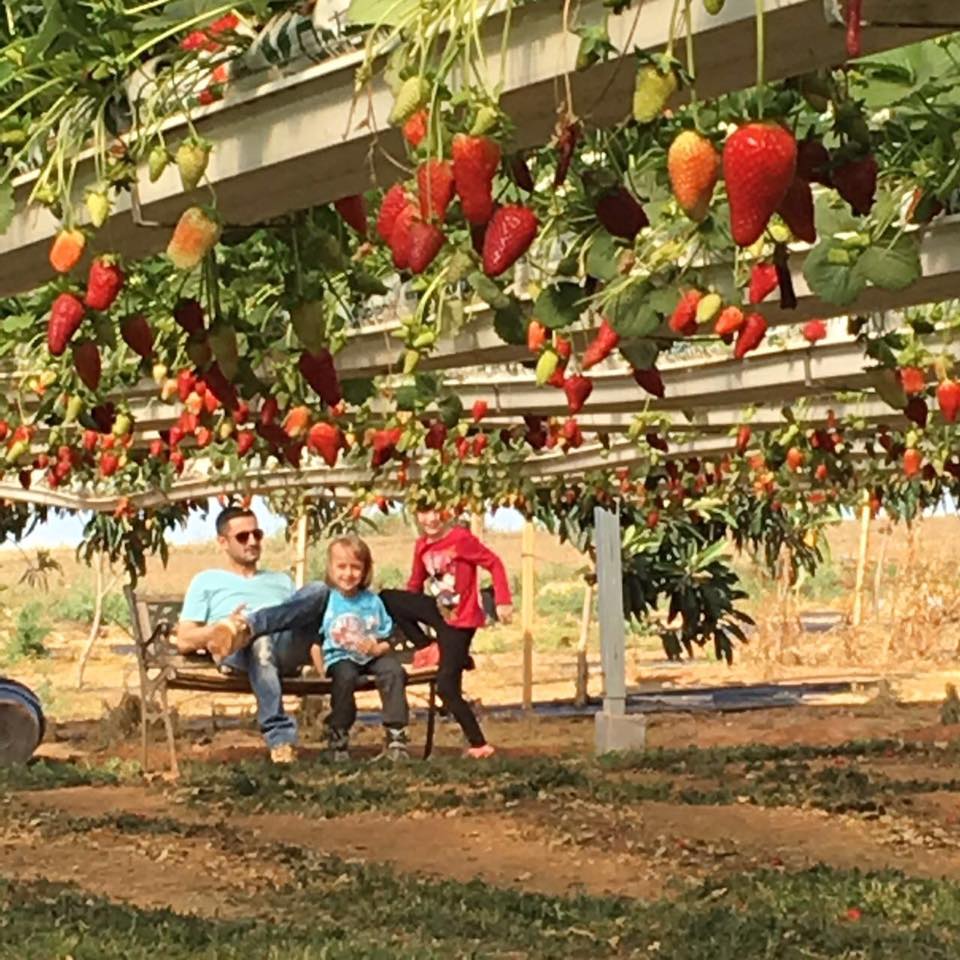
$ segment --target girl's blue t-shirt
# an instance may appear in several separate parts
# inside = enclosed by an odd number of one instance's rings
[[[352,596],[346,596],[336,589],[331,588],[322,626],[324,640],[322,650],[326,670],[338,661],[349,659],[360,665],[368,663],[374,658],[360,651],[363,643],[371,639],[384,640],[393,633],[393,622],[379,596],[367,589]]]

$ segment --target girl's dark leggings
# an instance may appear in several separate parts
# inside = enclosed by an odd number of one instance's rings
[[[424,632],[423,626],[431,627],[435,632],[440,651],[437,685],[437,691],[447,711],[456,719],[471,747],[483,746],[486,742],[474,712],[462,695],[462,675],[468,664],[470,645],[476,630],[453,627],[444,620],[433,598],[425,594],[402,590],[383,590],[380,596],[388,612],[398,628],[416,648],[424,648],[434,641]]]

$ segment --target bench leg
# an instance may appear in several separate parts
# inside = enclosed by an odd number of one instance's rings
[[[428,712],[427,727],[423,758],[425,760],[429,759],[432,753],[434,740],[436,719],[436,681],[431,681],[429,685],[428,702]]]
[[[172,721],[170,714],[169,707],[166,684],[162,683],[160,690],[160,694],[163,714],[163,719],[168,742],[169,753],[170,757],[170,770],[172,778],[179,778],[180,775],[176,751],[176,744]]]

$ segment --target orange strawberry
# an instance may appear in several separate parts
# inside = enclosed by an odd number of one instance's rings
[[[899,369],[897,373],[899,379],[903,390],[908,396],[923,393],[926,387],[926,377],[924,372],[921,368],[907,366]]]
[[[739,307],[731,305],[727,307],[721,312],[714,325],[714,329],[717,335],[722,336],[728,336],[737,332],[743,325],[745,318],[743,312]]]
[[[418,110],[405,121],[403,127],[403,136],[414,149],[419,146],[426,134],[429,120],[429,113],[426,108]]]
[[[782,202],[794,178],[797,154],[796,140],[790,132],[777,123],[746,123],[737,129],[726,141],[723,153],[723,167],[730,207],[731,232],[735,243],[742,247],[749,247],[761,237],[770,218]]]
[[[84,233],[77,229],[62,229],[55,237],[49,253],[49,260],[53,269],[60,273],[66,273],[73,269],[82,257],[84,251],[86,240]]]
[[[199,207],[189,207],[181,216],[168,245],[166,252],[168,257],[178,269],[189,270],[197,266],[216,244],[220,234],[220,226],[209,214]]]
[[[680,133],[673,141],[668,151],[667,162],[669,177],[673,191],[679,205],[692,220],[699,222],[706,217],[719,174],[720,158],[712,142],[695,131],[688,130]]]
[[[918,474],[922,468],[923,458],[921,452],[915,448],[908,448],[904,453],[902,462],[903,472],[906,477],[911,478]]]
[[[529,350],[534,353],[538,353],[542,349],[546,342],[548,335],[548,331],[545,326],[535,319],[530,319],[527,329],[527,345]]]

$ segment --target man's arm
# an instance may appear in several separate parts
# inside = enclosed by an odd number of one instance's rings
[[[177,650],[181,654],[187,654],[208,649],[207,645],[213,635],[213,625],[189,620],[182,619],[177,623],[175,637]]]
[[[179,653],[188,654],[207,648],[207,642],[211,639],[212,631],[209,623],[210,609],[204,574],[200,573],[192,579],[185,594],[179,621],[176,628],[176,645]]]

